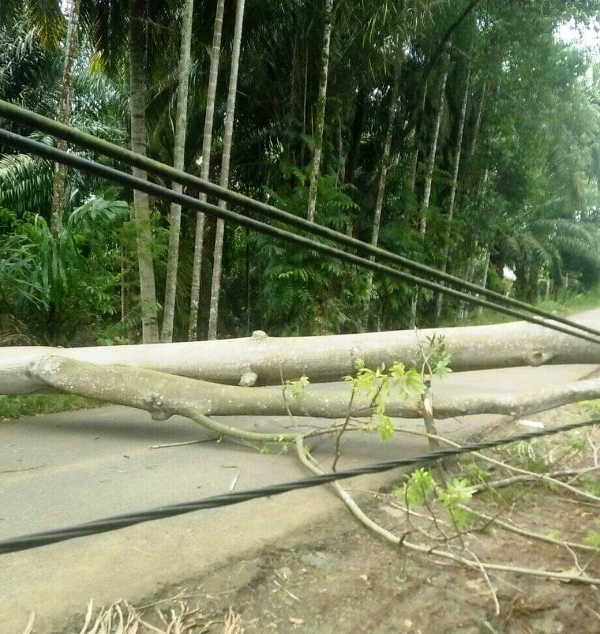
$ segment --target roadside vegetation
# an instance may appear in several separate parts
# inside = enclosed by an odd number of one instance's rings
[[[280,2],[178,1],[37,2],[3,2],[0,11],[0,97],[214,181],[356,237],[528,302],[559,302],[565,297],[584,296],[597,286],[600,270],[598,227],[600,160],[600,75],[594,51],[577,43],[578,32],[590,39],[598,7],[588,0],[552,0],[535,7],[527,0],[429,1]],[[0,338],[4,345],[37,344],[77,346],[244,336],[259,328],[270,335],[321,334],[434,326],[479,318],[477,311],[412,287],[329,260],[132,192],[0,145]],[[0,125],[50,144],[54,141],[6,119]],[[503,273],[509,268],[516,278],[509,289]]]

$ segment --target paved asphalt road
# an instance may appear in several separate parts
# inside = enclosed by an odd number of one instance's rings
[[[233,480],[237,491],[306,476],[293,455],[262,454],[238,444],[210,440],[212,435],[181,416],[162,422],[152,421],[147,413],[123,407],[109,407],[0,423],[0,539],[70,525],[117,514],[229,492]],[[229,559],[277,542],[342,507],[329,488],[321,487],[219,509],[199,512],[0,557],[0,634],[22,634],[31,610],[36,611],[36,634],[50,632],[70,616],[82,613],[91,598],[97,606],[125,597],[134,603],[170,584],[176,584],[201,575]],[[582,365],[511,369],[453,374],[436,389],[455,392],[505,392],[581,379],[597,368]],[[383,445],[375,436],[357,434],[346,437],[342,468],[421,453],[428,449],[421,439],[403,436]],[[440,431],[464,439],[500,417],[480,416],[440,422]],[[223,420],[252,430],[280,429],[290,423],[285,418],[240,418]],[[379,486],[394,476],[386,475],[351,481],[351,486]],[[327,460],[331,455],[331,445],[324,441],[314,449],[318,459]],[[156,449],[151,446],[201,439],[206,443]],[[585,312],[585,318],[600,321],[600,310]],[[421,429],[420,421],[407,421]],[[310,424],[324,424],[311,419]]]

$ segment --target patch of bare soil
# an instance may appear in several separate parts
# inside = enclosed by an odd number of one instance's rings
[[[197,634],[201,632],[260,634],[355,634],[359,633],[438,634],[600,634],[600,589],[593,584],[544,578],[520,573],[465,566],[437,556],[412,552],[404,546],[391,546],[358,523],[350,514],[339,513],[275,548],[266,548],[249,560],[236,560],[204,577],[166,590],[131,611],[139,616],[136,633]],[[410,541],[485,564],[502,564],[521,568],[551,571],[586,578],[600,578],[600,552],[591,545],[598,531],[599,506],[563,487],[526,479],[489,490],[489,483],[518,475],[497,464],[471,457],[447,467],[446,481],[458,478],[481,489],[468,501],[471,508],[531,533],[523,536],[488,521],[470,516],[461,528],[446,507],[431,498],[406,510],[407,495],[400,488],[382,492],[349,490],[368,515],[386,529]],[[597,472],[600,429],[594,428],[487,453],[495,459],[537,473],[572,472],[556,479],[597,496],[600,492]],[[595,417],[600,409],[596,404],[561,408],[532,418],[548,427]],[[511,428],[498,428],[495,435],[527,431],[520,423]],[[64,630],[62,634],[82,631],[80,626]],[[116,629],[97,630],[96,634],[112,634]],[[539,536],[561,543],[540,542]],[[134,634],[125,628],[119,634]]]

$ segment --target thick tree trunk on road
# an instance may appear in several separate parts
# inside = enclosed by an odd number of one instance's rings
[[[149,411],[156,420],[165,420],[175,413],[197,419],[198,412],[204,416],[236,416],[240,415],[279,416],[290,415],[343,420],[349,414],[357,418],[370,417],[374,412],[372,397],[357,392],[351,399],[351,386],[347,384],[326,389],[321,386],[309,386],[297,397],[277,386],[251,388],[216,384],[143,369],[118,366],[103,366],[52,356],[44,356],[30,364],[27,369],[28,375],[54,389]],[[433,389],[433,417],[440,419],[466,415],[490,413],[512,416],[524,416],[574,402],[600,397],[600,378],[563,385],[514,393],[496,394],[448,395],[435,396],[435,385]],[[386,398],[386,414],[393,417],[418,418],[423,416],[421,396],[408,397],[392,392]]]
[[[354,372],[356,361],[361,359],[367,367],[374,368],[384,363],[388,367],[397,361],[410,366],[418,354],[419,347],[414,331],[403,331],[317,337],[272,338],[259,331],[250,338],[203,342],[80,348],[18,347],[0,348],[0,394],[29,393],[44,390],[45,384],[27,373],[27,365],[45,355],[59,356],[102,365],[127,365],[226,384],[261,385],[281,385],[281,379],[295,379],[306,373],[312,383],[334,381]],[[600,364],[600,346],[577,338],[523,322],[515,322],[501,325],[454,328],[419,331],[421,340],[436,333],[443,336],[451,356],[450,365],[454,371],[461,371],[548,364]]]

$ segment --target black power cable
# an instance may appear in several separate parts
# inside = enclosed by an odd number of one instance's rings
[[[581,332],[581,329],[590,330],[573,322],[568,322],[569,328],[529,314],[521,310],[501,305],[454,289],[371,260],[280,228],[197,199],[186,195],[177,193],[170,189],[136,177],[99,163],[34,140],[0,129],[0,141],[19,149],[77,169],[147,193],[152,196],[232,222],[285,241],[294,243],[328,256],[395,277],[411,284],[427,288],[467,302],[481,306],[600,345],[600,333],[595,336]]]
[[[426,464],[445,458],[497,447],[520,441],[524,441],[600,424],[600,420],[592,420],[539,431],[529,432],[506,438],[475,443],[452,449],[442,449],[416,457],[378,463],[363,467],[325,474],[261,488],[215,496],[193,501],[160,507],[155,509],[125,514],[94,521],[67,528],[27,535],[0,541],[0,555],[27,550],[84,536],[99,534],[146,522],[180,515],[200,510],[227,506],[255,499],[273,496],[295,490],[309,488],[362,475],[386,472],[398,468]]]
[[[424,274],[440,281],[444,281],[462,290],[476,293],[507,306],[525,310],[537,316],[567,325],[574,329],[600,336],[600,332],[584,324],[580,324],[488,289],[428,266],[387,251],[289,213],[275,207],[230,190],[121,147],[17,106],[0,100],[0,115],[40,130],[63,140],[110,157],[127,165],[137,167],[167,180],[173,181],[240,206],[249,211],[287,224],[310,233],[373,256],[383,261],[398,265],[414,272]]]

